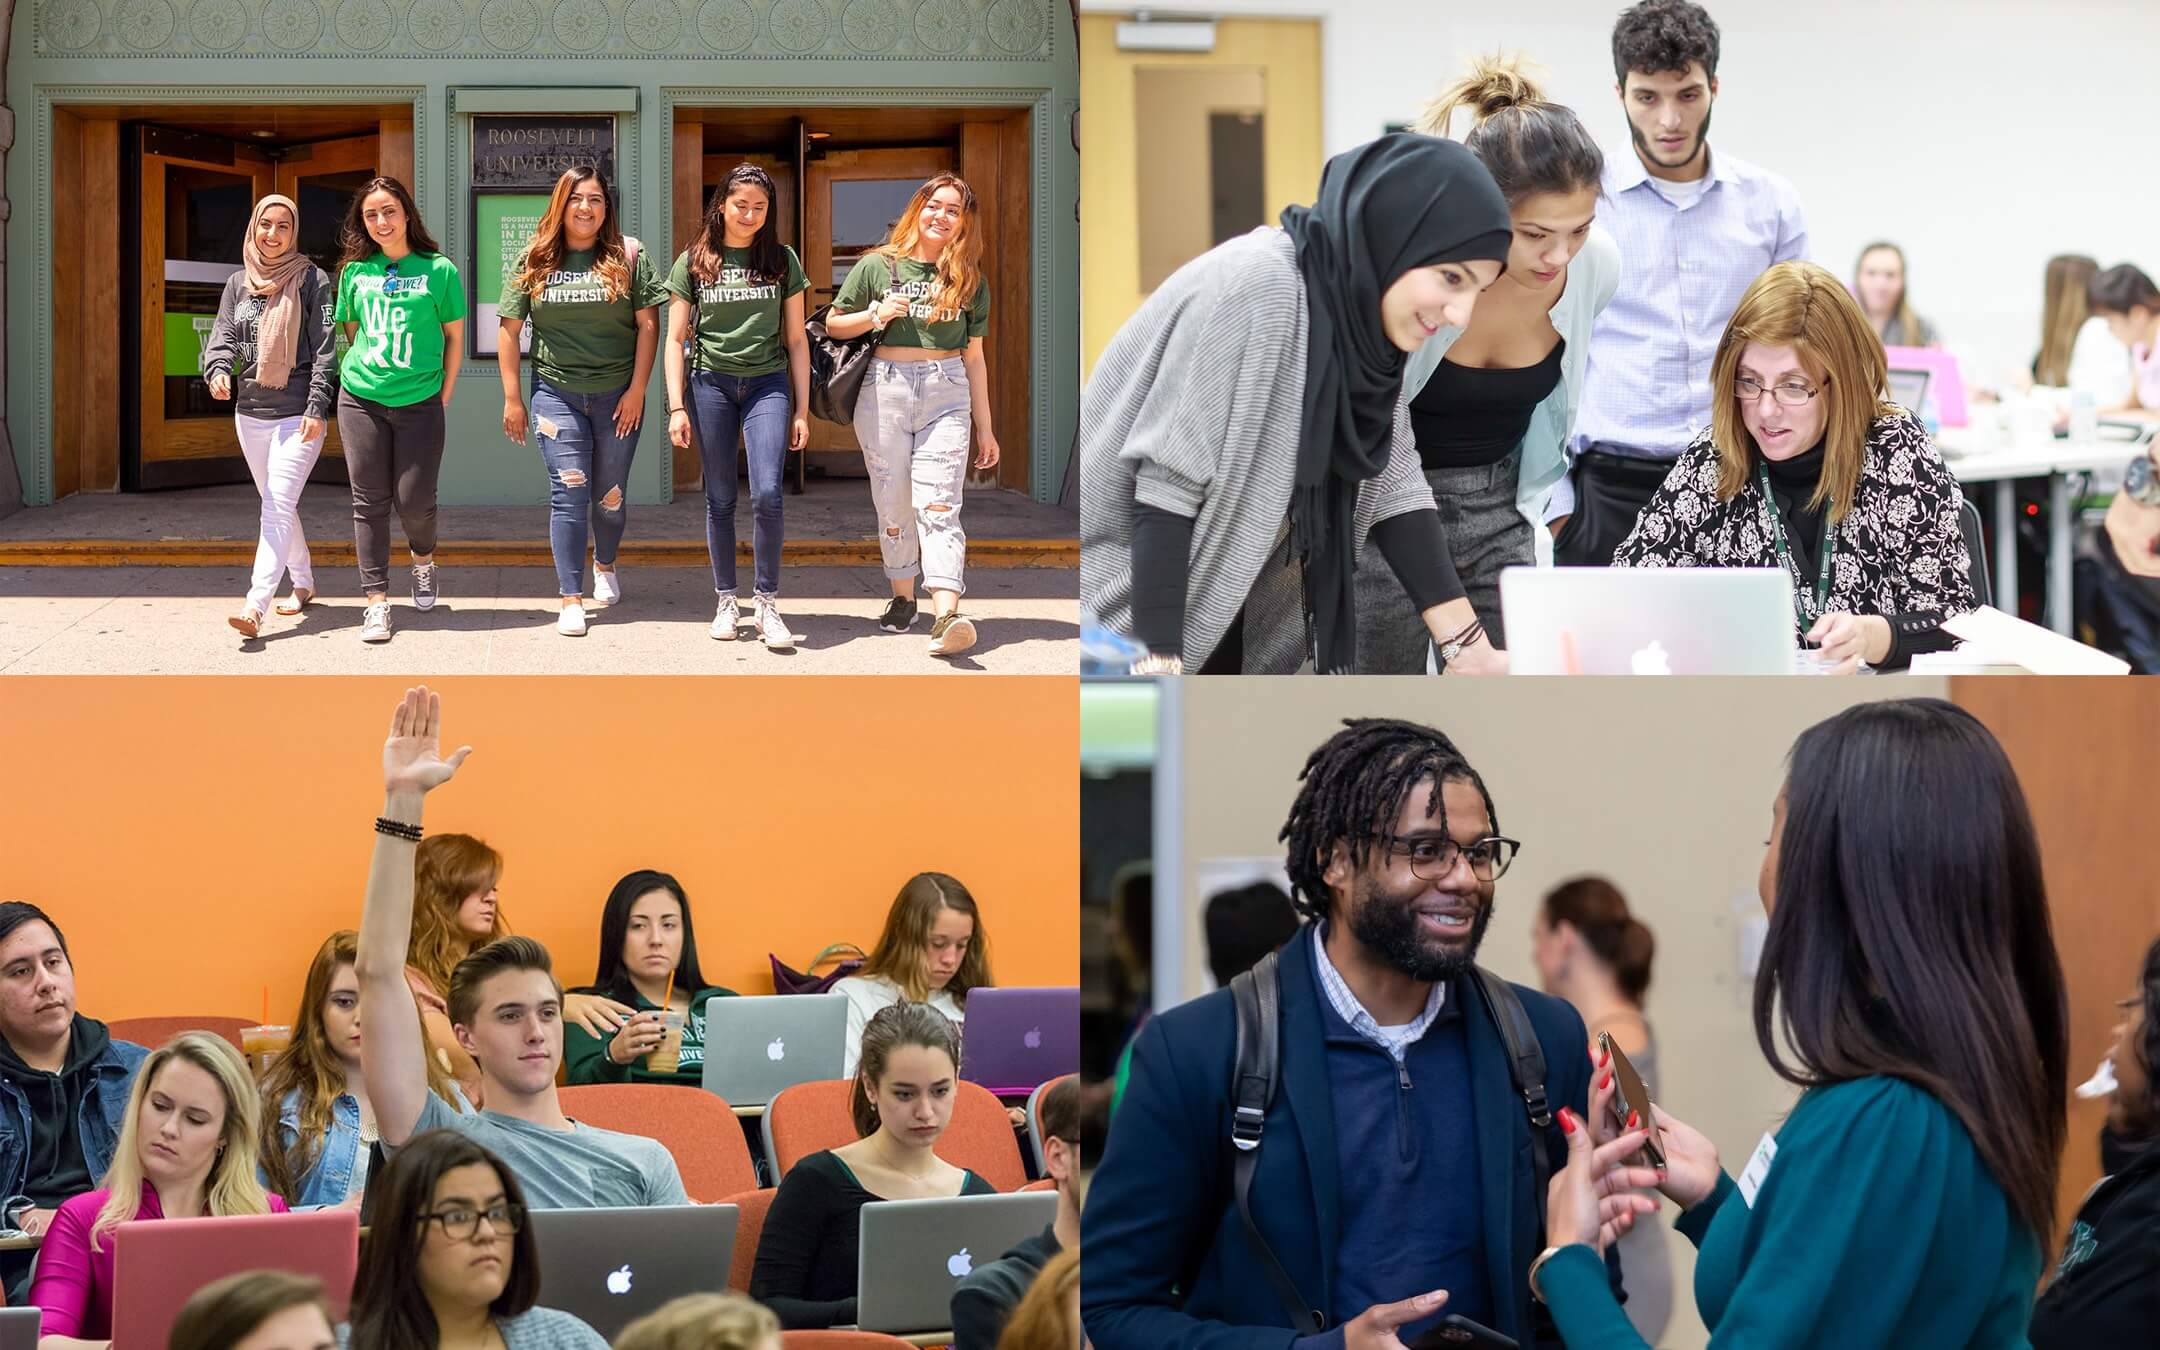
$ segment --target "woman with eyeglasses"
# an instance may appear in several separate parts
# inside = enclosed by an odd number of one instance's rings
[[[1793,261],[1775,265],[1750,285],[1733,312],[1714,358],[1712,422],[1682,455],[1613,558],[1614,566],[1782,567],[1793,580],[1796,629],[1812,651],[1804,664],[1831,673],[1907,666],[1914,655],[1955,646],[1942,623],[1975,607],[1970,558],[1961,530],[1962,493],[1915,414],[1884,399],[1887,367],[1882,345],[1856,300],[1830,272],[1809,262]]]
[[[457,381],[467,304],[457,268],[427,232],[408,188],[396,178],[377,176],[355,193],[341,230],[334,321],[344,327],[350,346],[341,364],[336,417],[353,495],[356,551],[366,600],[361,640],[387,643],[392,635],[387,589],[392,506],[405,530],[411,553],[414,607],[431,609],[438,595],[435,562],[438,484],[445,439],[445,411]]]
[[[574,1315],[536,1305],[541,1292],[537,1247],[518,1180],[494,1154],[461,1134],[432,1130],[414,1137],[395,1152],[375,1185],[380,1188],[370,1232],[363,1243],[353,1289],[350,1323],[337,1329],[342,1350],[461,1350],[465,1347],[498,1347],[502,1350],[607,1350],[604,1338]]]

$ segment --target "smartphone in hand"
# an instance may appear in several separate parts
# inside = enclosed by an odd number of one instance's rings
[[[1647,1166],[1665,1168],[1666,1162],[1648,1091],[1631,1063],[1608,1032],[1599,1032],[1598,1037],[1599,1048],[1607,1058],[1617,1089],[1609,1103],[1611,1122],[1614,1133],[1624,1132],[1629,1114],[1636,1114],[1647,1135],[1642,1152]]]
[[[1519,1343],[1514,1339],[1460,1315],[1451,1314],[1417,1338],[1410,1346],[1410,1350],[1520,1350]]]

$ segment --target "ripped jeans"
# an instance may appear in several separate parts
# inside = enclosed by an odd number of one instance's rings
[[[870,476],[886,578],[896,581],[911,580],[920,572],[925,588],[963,592],[966,537],[960,522],[962,492],[970,461],[972,410],[965,362],[960,357],[903,363],[873,357],[857,401],[853,426]]]
[[[615,410],[626,389],[587,394],[563,391],[536,377],[531,400],[531,424],[550,477],[550,541],[561,596],[590,595],[584,581],[588,528],[596,562],[613,566],[627,525],[627,481],[640,429],[621,437],[615,430]]]

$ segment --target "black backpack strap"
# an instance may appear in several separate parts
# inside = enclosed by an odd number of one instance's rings
[[[1515,1087],[1522,1098],[1530,1125],[1535,1185],[1534,1202],[1541,1233],[1543,1229],[1551,1167],[1547,1143],[1554,1119],[1545,1088],[1546,1064],[1536,1032],[1518,996],[1507,981],[1481,967],[1473,967],[1488,1011],[1505,1047]]]
[[[1249,1198],[1266,1116],[1274,1096],[1280,1057],[1280,988],[1277,954],[1271,952],[1251,969],[1236,976],[1230,984],[1236,1011],[1236,1050],[1232,1097],[1233,1188],[1236,1206],[1263,1271],[1296,1330],[1302,1335],[1317,1335],[1324,1319],[1308,1306],[1289,1275],[1263,1237],[1253,1218]]]

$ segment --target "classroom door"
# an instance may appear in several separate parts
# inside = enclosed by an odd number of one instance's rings
[[[299,204],[301,219],[300,248],[334,280],[340,231],[353,195],[379,172],[379,138],[373,134],[288,147],[276,162],[275,190]],[[323,458],[342,455],[334,417],[326,429]],[[336,351],[341,357],[346,344],[341,333],[336,340]]]
[[[241,246],[255,200],[275,187],[272,158],[253,145],[152,126],[135,128],[140,140],[140,312],[139,461],[145,478],[155,479],[157,468],[178,462],[229,459],[241,482],[247,478],[233,429],[231,403],[212,399],[199,367],[226,278],[241,267]]]
[[[849,270],[866,251],[885,241],[916,189],[927,179],[941,172],[958,171],[954,152],[941,146],[835,151],[810,161],[806,172],[804,265],[812,288],[806,295],[806,314],[834,300]],[[851,429],[812,418],[810,445],[811,450],[860,451]]]

